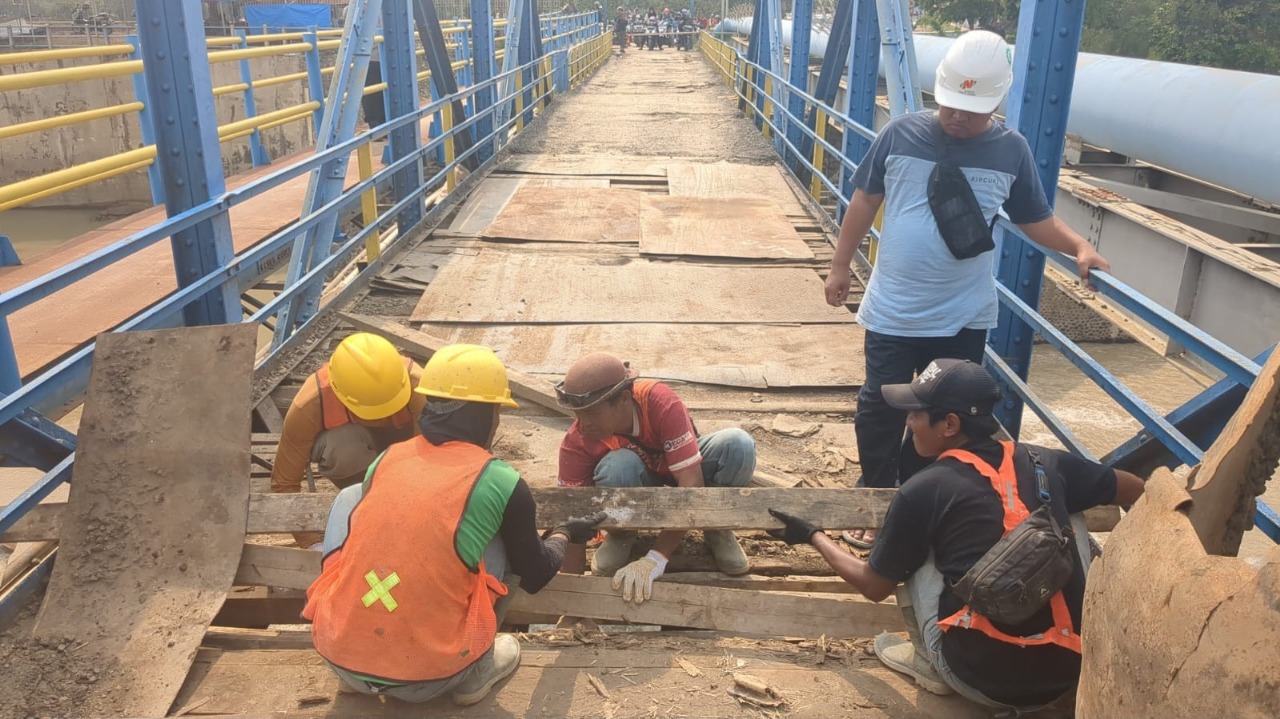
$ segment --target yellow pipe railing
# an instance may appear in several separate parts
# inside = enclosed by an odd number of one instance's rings
[[[208,53],[208,60],[210,64],[216,64],[235,61],[288,54],[306,52],[313,49],[312,44],[307,42],[299,42],[285,45],[269,46],[216,51]],[[316,42],[317,47],[324,49],[325,42]]]
[[[305,116],[322,106],[319,101],[311,101],[289,107],[223,125],[218,128],[220,140],[225,141],[231,136],[244,132],[250,132],[272,122],[280,120],[288,120],[300,115]]]
[[[361,195],[362,222],[366,228],[376,222],[378,213],[376,191],[372,186]],[[369,141],[360,145],[357,149],[357,156],[360,181],[366,181],[372,177],[374,173],[373,165],[372,146]],[[380,257],[381,251],[381,243],[375,233],[366,238],[366,258],[370,263]]]
[[[120,153],[0,187],[0,210],[6,210],[153,164],[156,148],[149,146]],[[0,92],[32,89],[73,82],[131,76],[143,71],[142,61],[129,60],[82,66],[59,68],[0,76]],[[208,38],[208,46],[232,48],[208,52],[210,64],[231,62],[312,51],[312,43],[303,41],[306,33],[278,33],[248,37]],[[258,130],[265,130],[310,117],[321,103],[314,100],[218,127],[221,143],[243,138]],[[0,129],[0,139],[141,111],[145,107],[140,101],[13,125]],[[18,64],[131,54],[134,48],[127,43],[106,46],[39,51],[0,55],[0,64]],[[308,72],[299,72],[248,82],[242,82],[213,88],[214,97],[306,80]],[[608,57],[611,38],[604,34],[579,55],[590,70]],[[549,102],[550,57],[540,67],[541,77],[535,79],[535,88],[542,96],[542,108]],[[517,132],[524,129],[523,77],[517,77]],[[336,39],[314,42],[316,50],[337,49],[342,40]],[[317,31],[316,38],[341,38],[342,30]],[[444,35],[454,35],[468,31],[465,26],[445,27]],[[364,88],[366,95],[387,89],[386,82]],[[444,114],[447,129],[452,127],[452,108],[447,105]],[[454,71],[468,66],[466,60],[450,63]],[[430,80],[430,70],[418,73],[418,81]],[[446,152],[456,155],[456,148],[451,137]],[[322,76],[332,75],[335,67],[321,68]],[[506,51],[498,49],[494,59],[502,60]],[[369,192],[376,213],[377,196]],[[494,27],[504,27],[509,23],[500,19]],[[500,35],[495,38],[500,45],[505,39]],[[572,34],[562,33],[548,40]],[[261,45],[272,42],[285,44]]]
[[[62,68],[9,75],[0,75],[0,92],[31,89],[79,81],[129,76],[141,72],[143,68],[142,60],[134,60],[107,63],[96,65]]]
[[[146,167],[152,163],[154,159],[146,159],[117,167],[55,187],[28,195],[18,201],[0,204],[0,212],[53,196],[91,184]]]
[[[118,116],[142,110],[144,106],[141,102],[129,103],[51,117],[8,126],[0,126],[0,140],[23,134],[48,130],[88,121]]]
[[[445,103],[442,109],[442,133],[448,134],[453,128],[453,103]],[[444,157],[446,167],[452,164],[456,157],[456,152],[454,140],[454,136],[450,135],[445,138],[444,145]],[[448,192],[452,192],[457,187],[457,167],[448,171],[446,175],[446,187]]]
[[[212,91],[212,95],[216,97],[237,92],[241,92],[250,89],[250,84],[241,82],[234,84],[216,87]]]
[[[89,57],[106,57],[124,55],[130,55],[133,51],[133,47],[128,44],[113,44],[113,45],[33,51],[0,54],[0,65],[12,65],[38,63]]]
[[[825,149],[821,142],[813,142],[813,150],[812,163],[814,167],[821,171],[825,162]],[[814,172],[810,179],[810,194],[816,202],[821,202],[823,185],[818,174]],[[818,136],[825,139],[827,126],[827,117],[825,111],[817,108],[815,118],[815,126]]]
[[[0,212],[47,196],[41,193],[75,183],[86,178],[96,177],[129,165],[148,164],[156,157],[156,147],[152,145],[105,158],[84,163],[0,187]]]

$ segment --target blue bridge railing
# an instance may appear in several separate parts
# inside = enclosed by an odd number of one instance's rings
[[[1027,324],[1142,425],[1143,432],[1104,458],[1112,464],[1123,464],[1128,456],[1153,440],[1169,450],[1167,465],[1199,463],[1218,431],[1193,439],[1176,426],[1193,411],[1236,389],[1253,385],[1269,352],[1256,359],[1245,356],[1141,294],[1111,274],[1095,270],[1091,275],[1093,285],[1114,304],[1186,347],[1186,351],[1225,374],[1225,379],[1170,415],[1164,416],[1008,288],[996,283],[1000,305]],[[850,146],[855,139],[872,140],[876,132],[793,84],[710,34],[703,34],[702,51],[741,100],[741,106],[774,144],[784,163],[802,186],[807,185],[826,219],[837,224],[853,193],[850,179],[858,166]],[[1073,432],[989,344],[986,350],[986,366],[1034,412],[1066,448],[1082,456],[1095,458]],[[1076,270],[1075,259],[1032,243],[1006,216],[999,217],[997,237],[1015,237],[1074,274]],[[1259,498],[1254,524],[1273,540],[1280,543],[1280,516]],[[873,227],[870,241],[858,253],[856,260],[867,270],[872,266],[879,230]],[[830,124],[843,137],[843,149],[830,142],[823,130]],[[835,200],[837,211],[833,216],[818,204],[827,196]],[[833,160],[838,168],[829,174],[826,165]]]

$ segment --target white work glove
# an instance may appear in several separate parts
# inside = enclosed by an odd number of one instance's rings
[[[622,588],[624,600],[642,603],[651,597],[654,581],[663,574],[669,560],[657,551],[650,550],[646,556],[627,565],[618,571],[613,577],[612,585],[615,590]]]

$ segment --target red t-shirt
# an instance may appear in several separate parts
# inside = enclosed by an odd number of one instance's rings
[[[633,435],[616,435],[604,441],[590,439],[583,435],[576,421],[572,424],[560,447],[558,485],[567,487],[594,486],[593,472],[600,460],[611,451],[624,448],[635,452],[650,472],[659,477],[670,478],[675,471],[699,465],[702,460],[693,423],[687,409],[677,395],[667,385],[651,380],[638,380],[633,387],[637,433]]]

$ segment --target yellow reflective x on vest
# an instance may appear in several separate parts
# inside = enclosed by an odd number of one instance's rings
[[[397,573],[393,572],[384,579],[378,580],[376,572],[370,571],[365,576],[365,580],[371,587],[370,591],[364,594],[361,601],[366,608],[380,600],[389,612],[394,612],[399,605],[390,593],[390,590],[399,584],[400,580]]]

